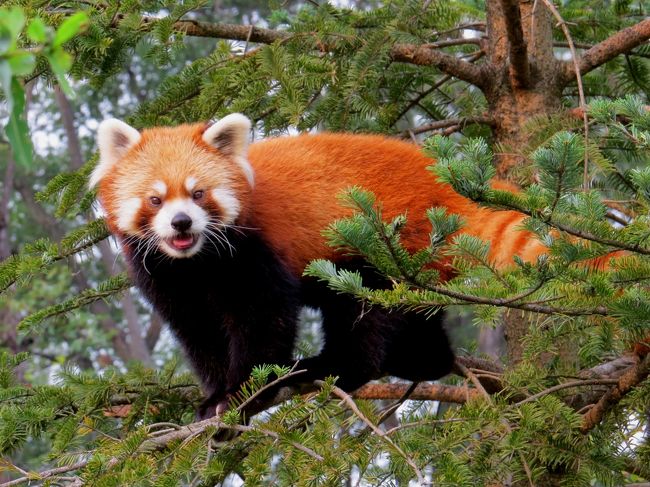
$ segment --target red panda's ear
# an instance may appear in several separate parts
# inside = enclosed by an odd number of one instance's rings
[[[224,154],[236,158],[245,157],[248,144],[249,134],[251,127],[251,121],[245,116],[239,113],[235,113],[226,116],[206,129],[202,136],[203,141],[207,144],[217,149]]]
[[[90,176],[89,183],[89,187],[93,188],[129,150],[140,141],[141,135],[136,129],[121,121],[116,119],[108,119],[100,123],[98,128],[97,141],[100,154],[100,160]]]

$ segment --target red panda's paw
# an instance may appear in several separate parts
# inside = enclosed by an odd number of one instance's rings
[[[218,399],[211,397],[207,398],[197,409],[195,419],[198,422],[217,416],[223,415],[229,408],[231,399],[231,395],[227,394],[225,397]]]

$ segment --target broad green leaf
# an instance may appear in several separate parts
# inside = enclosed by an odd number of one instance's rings
[[[7,29],[10,34],[11,41],[11,45],[14,45],[18,38],[25,24],[25,16],[22,10],[18,7],[13,7],[9,9],[0,9],[0,25],[3,25]]]
[[[63,92],[69,97],[74,97],[75,95],[70,86],[65,76],[72,64],[72,56],[66,52],[61,48],[57,48],[46,55],[52,70],[56,77]]]
[[[14,78],[11,83],[11,97],[13,100],[13,108],[10,113],[9,121],[6,128],[6,133],[12,148],[13,155],[17,163],[27,168],[31,168],[33,163],[32,146],[26,121],[24,117],[25,97],[24,91],[22,86],[18,80]]]
[[[31,73],[34,68],[35,64],[35,56],[28,52],[20,52],[15,54],[8,59],[9,64],[11,68],[13,76],[23,76]]]
[[[2,24],[0,24],[0,57],[6,53],[10,50],[12,44],[12,40],[10,31]]]
[[[30,23],[26,31],[27,34],[31,40],[37,43],[45,43],[47,39],[47,27],[43,21],[39,18],[34,18]]]
[[[12,70],[9,62],[5,59],[0,59],[0,85],[4,92],[5,98],[7,103],[7,107],[8,111],[11,111],[13,107],[13,102],[11,90]]]
[[[56,32],[53,42],[55,48],[60,46],[72,38],[83,28],[88,24],[88,16],[83,12],[77,12],[63,21]]]

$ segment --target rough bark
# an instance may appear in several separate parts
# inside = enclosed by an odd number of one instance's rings
[[[608,61],[621,54],[628,52],[635,47],[650,39],[650,19],[646,19],[635,25],[622,30],[605,40],[595,45],[582,54],[579,61],[580,74],[584,75]],[[567,84],[575,78],[575,73],[572,64],[567,63],[563,66],[562,81]]]
[[[527,46],[522,27],[522,21],[520,8],[518,0],[501,0],[501,7],[504,17],[509,20],[505,22],[505,25],[508,39],[510,68],[510,75],[514,82],[515,88],[528,88],[530,81],[530,73]]]

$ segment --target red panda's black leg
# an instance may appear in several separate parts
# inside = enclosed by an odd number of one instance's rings
[[[428,318],[423,313],[407,312],[394,312],[396,331],[393,339],[387,348],[384,369],[386,374],[417,382],[436,379],[444,376],[451,372],[455,357],[446,334],[442,326],[442,311]]]
[[[441,313],[428,319],[422,314],[397,310],[392,311],[367,305],[349,296],[339,294],[314,281],[306,279],[303,284],[303,292],[306,302],[321,309],[323,316],[324,347],[320,355],[300,362],[299,368],[309,368],[309,378],[321,378],[330,375],[339,377],[337,384],[349,392],[372,380],[387,374],[413,381],[435,380],[449,373],[453,364],[454,355],[441,322]],[[344,267],[358,270],[362,274],[365,285],[376,288],[385,288],[389,284],[373,270],[360,263],[349,263]]]
[[[323,379],[328,376],[338,376],[337,385],[346,391],[352,391],[369,381],[385,375],[383,370],[388,345],[396,331],[384,311],[379,308],[371,308],[364,305],[351,296],[339,294],[329,289],[323,284],[306,278],[303,283],[303,296],[308,305],[320,308],[323,318],[324,345],[321,352],[318,356],[305,359],[299,362],[298,368],[308,370],[307,374],[299,376],[301,380]]]

